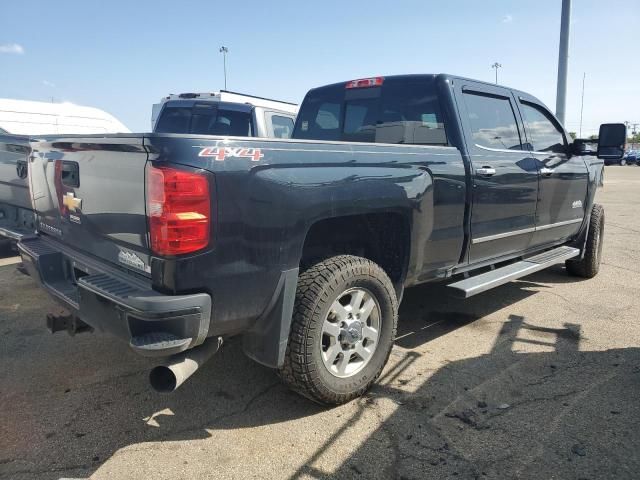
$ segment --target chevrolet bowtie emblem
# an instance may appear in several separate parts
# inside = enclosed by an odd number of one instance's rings
[[[82,201],[80,198],[76,198],[73,192],[67,192],[63,198],[63,205],[67,207],[71,212],[75,212],[81,209]]]

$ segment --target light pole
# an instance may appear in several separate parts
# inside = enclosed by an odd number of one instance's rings
[[[219,50],[219,52],[223,54],[224,70],[224,85],[225,91],[227,88],[227,75],[226,60],[226,56],[229,51],[227,47],[225,46],[221,46]]]
[[[582,91],[581,104],[580,123],[579,134],[578,138],[582,138],[582,129],[583,119],[584,99],[584,92],[585,84],[586,72],[583,73]]]
[[[571,7],[571,0],[562,0],[561,25],[559,48],[558,73],[557,86],[556,109],[556,115],[559,121],[563,124],[565,123],[566,95],[567,89],[567,81],[568,59],[570,29]]]
[[[495,69],[495,83],[498,84],[498,69],[503,67],[502,66],[500,63],[496,62],[490,66]]]

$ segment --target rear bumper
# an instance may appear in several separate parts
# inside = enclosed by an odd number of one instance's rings
[[[0,225],[0,237],[4,237],[11,240],[19,241],[25,234],[24,232],[18,230],[13,228],[9,228],[5,226]]]
[[[128,342],[133,350],[144,356],[166,356],[180,352],[203,343],[208,333],[212,308],[211,297],[204,293],[185,295],[164,295],[152,289],[150,280],[127,274],[109,265],[80,253],[44,236],[23,239],[18,246],[23,262],[30,275],[64,307],[84,322],[98,330],[110,333]]]

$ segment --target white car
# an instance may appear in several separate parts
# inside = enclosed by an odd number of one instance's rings
[[[130,133],[129,129],[117,119],[108,113],[97,108],[78,105],[70,103],[53,103],[0,98],[0,128],[11,134],[32,136],[37,135]]]

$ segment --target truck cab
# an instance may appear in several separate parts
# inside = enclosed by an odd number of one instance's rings
[[[174,133],[250,137],[290,138],[298,108],[296,104],[223,90],[218,92],[172,94],[163,98],[161,102],[153,105],[151,122],[153,133]]]

